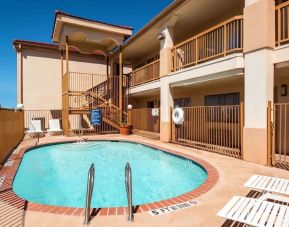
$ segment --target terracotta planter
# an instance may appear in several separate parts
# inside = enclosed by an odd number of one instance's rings
[[[131,130],[132,126],[130,125],[123,125],[119,127],[120,133],[122,135],[130,135],[131,134]]]

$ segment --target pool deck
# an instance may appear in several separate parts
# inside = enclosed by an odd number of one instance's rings
[[[99,136],[86,136],[90,139],[122,139],[136,142],[140,142],[161,148],[174,151],[180,154],[193,156],[198,159],[204,160],[216,168],[218,175],[218,180],[215,186],[205,193],[193,199],[199,202],[197,206],[155,217],[146,212],[135,214],[135,221],[130,224],[126,223],[126,215],[119,215],[99,216],[99,213],[93,218],[89,226],[183,226],[231,226],[231,223],[215,215],[226,203],[232,196],[237,195],[245,196],[253,192],[243,186],[246,180],[253,174],[261,174],[286,178],[289,179],[289,171],[250,163],[240,160],[204,151],[202,151],[178,145],[160,142],[160,141],[134,135],[129,136],[109,135],[103,135]],[[27,209],[27,203],[14,201],[18,204],[12,206],[5,202],[0,201],[0,226],[70,226],[83,226],[83,216],[76,216],[64,214],[55,214],[48,212],[40,212]],[[48,143],[64,141],[75,141],[78,137],[70,137],[56,136],[54,137],[46,137],[40,139],[39,145]],[[14,153],[18,153],[23,148],[35,145],[36,139],[24,140],[16,149]],[[0,178],[0,198],[3,194],[3,186]],[[9,171],[10,165],[9,160],[5,168]]]

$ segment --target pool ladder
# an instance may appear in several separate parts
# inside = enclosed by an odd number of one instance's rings
[[[84,224],[87,225],[89,224],[90,218],[91,203],[92,195],[94,184],[94,177],[95,175],[94,164],[91,164],[91,166],[88,173],[87,192],[86,196],[86,200],[85,215]],[[132,196],[132,179],[131,168],[129,163],[127,163],[125,169],[125,183],[127,195],[128,203],[128,214],[127,221],[129,222],[133,222],[133,215]]]
[[[92,163],[88,173],[87,189],[86,200],[85,215],[84,224],[87,225],[89,224],[90,219],[91,201],[92,195],[94,184],[94,179],[95,173],[94,164]]]

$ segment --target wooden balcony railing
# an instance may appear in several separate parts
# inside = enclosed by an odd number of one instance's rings
[[[289,42],[289,1],[288,1],[276,6],[276,46],[279,46],[285,44]]]
[[[135,70],[131,73],[131,86],[133,86],[148,82],[159,79],[160,67],[160,61],[158,60],[155,61],[150,63],[142,67]]]
[[[227,55],[234,52],[238,52],[242,51],[243,47],[243,16],[236,16],[217,25],[187,40],[175,46],[171,50],[171,54],[172,58],[171,65],[171,71],[177,71],[184,68],[209,60],[219,57]]]

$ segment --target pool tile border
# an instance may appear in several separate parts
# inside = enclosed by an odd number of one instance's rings
[[[30,211],[42,212],[47,213],[76,216],[84,215],[84,208],[74,208],[39,204],[27,201],[17,196],[12,189],[13,181],[19,167],[22,159],[25,153],[34,148],[37,148],[34,146],[25,146],[16,153],[11,155],[7,162],[11,163],[13,164],[4,166],[0,171],[0,178],[4,176],[4,180],[0,186],[0,201],[10,205],[18,209],[24,209]],[[206,181],[199,187],[187,193],[165,200],[137,206],[136,207],[135,213],[142,213],[161,208],[178,204],[178,203],[187,202],[200,196],[212,189],[217,183],[219,178],[219,174],[215,167],[209,163],[190,154],[186,154],[176,151],[175,149],[167,148],[147,142],[124,139],[99,138],[97,139],[90,139],[87,141],[112,141],[135,142],[163,151],[167,153],[183,157],[195,162],[204,168],[208,175]],[[95,208],[92,212],[94,216],[122,215],[127,214],[127,207],[115,207],[113,208]],[[42,143],[38,147],[60,143],[66,143],[66,140],[61,142],[48,142]],[[68,142],[75,142],[78,140],[69,140]]]

